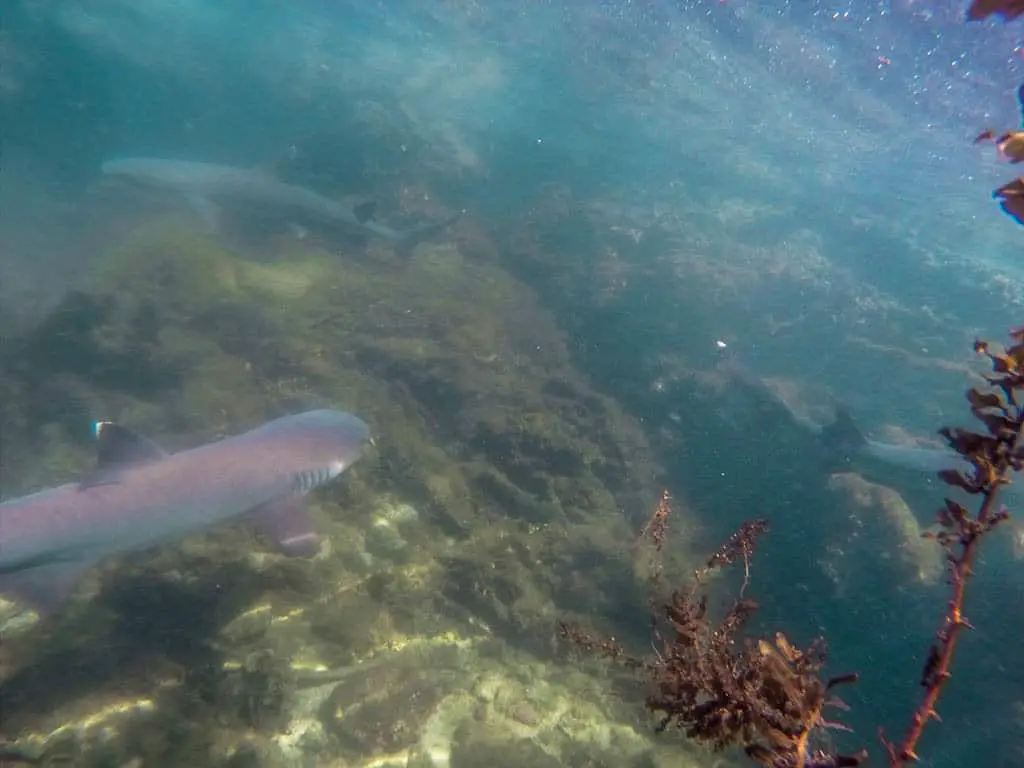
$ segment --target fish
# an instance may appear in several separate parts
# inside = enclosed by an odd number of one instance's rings
[[[859,458],[870,458],[894,467],[934,474],[947,469],[970,471],[970,463],[950,448],[932,448],[879,441],[867,438],[857,425],[848,409],[840,403],[835,405],[835,418],[830,424],[822,425],[797,412],[764,381],[762,377],[745,365],[733,353],[718,362],[717,368],[759,398],[767,401],[784,414],[797,429],[808,434],[823,448],[831,466],[846,464]]]
[[[759,375],[730,354],[728,358],[719,360],[717,367],[755,396],[768,402],[779,411],[787,415],[793,425],[807,434],[821,447],[825,465],[831,469],[871,460],[893,467],[934,476],[946,470],[957,470],[969,477],[973,476],[973,467],[969,461],[951,448],[936,448],[884,442],[867,438],[860,429],[845,406],[836,404],[834,421],[823,426],[795,412]],[[1020,471],[1013,471],[1010,484],[1001,487],[1000,502],[1011,514],[1009,524],[1013,560],[1024,559],[1024,521],[1013,511],[1024,509],[1024,483],[1020,483]]]
[[[305,495],[334,479],[354,463],[372,440],[369,426],[355,415],[335,410],[320,409],[274,419],[246,432],[171,454],[148,438],[116,422],[102,421],[95,423],[96,465],[78,480],[0,503],[0,593],[31,607],[43,618],[61,609],[86,571],[105,558],[169,543],[231,521],[246,521],[273,537],[287,555],[309,557],[319,550],[319,542],[304,503]]]
[[[879,441],[867,438],[857,427],[847,409],[838,406],[835,421],[819,430],[818,439],[822,445],[834,452],[848,454],[850,458],[860,457],[874,459],[888,465],[933,474],[952,469],[970,473],[972,464],[950,448],[933,448]]]
[[[268,171],[256,168],[251,169],[204,162],[160,158],[128,157],[102,162],[101,171],[105,176],[126,180],[153,188],[172,191],[183,196],[198,214],[208,232],[214,233],[219,230],[221,205],[272,211],[297,227],[310,224],[336,228],[357,235],[378,237],[390,242],[400,249],[409,249],[423,239],[440,231],[458,219],[461,214],[456,214],[439,221],[404,230],[396,230],[374,220],[376,201],[354,198],[333,199],[301,186],[281,181]]]

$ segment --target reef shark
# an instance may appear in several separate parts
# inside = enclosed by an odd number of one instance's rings
[[[734,355],[720,361],[718,367],[747,389],[781,410],[798,429],[811,434],[824,449],[828,458],[838,463],[847,463],[857,458],[870,458],[892,466],[934,474],[947,469],[970,470],[970,463],[950,448],[933,448],[884,442],[870,439],[861,432],[847,409],[840,405],[836,405],[836,417],[832,423],[823,426],[796,412],[756,373],[737,360]]]
[[[457,219],[458,215],[436,222],[405,230],[395,230],[374,220],[376,202],[350,198],[332,199],[300,186],[283,182],[265,170],[241,168],[210,163],[157,158],[125,158],[104,162],[100,170],[106,175],[181,194],[198,213],[208,231],[217,231],[219,223],[221,205],[253,209],[271,213],[296,225],[314,224],[339,229],[358,235],[379,237],[391,242],[398,247],[409,248],[422,239],[441,230]]]
[[[832,423],[823,426],[794,411],[759,375],[738,361],[733,355],[719,362],[718,367],[751,392],[777,408],[799,429],[809,434],[821,448],[826,460],[831,467],[843,466],[866,460],[873,460],[886,465],[935,476],[945,470],[958,470],[971,477],[974,469],[969,461],[949,447],[935,448],[878,441],[866,437],[855,423],[847,408],[840,404],[836,405],[836,416]],[[1014,559],[1024,558],[1024,524],[1020,514],[1024,509],[1024,484],[1021,480],[1021,472],[1015,471],[1012,475],[1012,482],[1001,489],[1000,498],[1010,509],[1012,516],[1008,526],[1011,531]]]
[[[171,454],[141,435],[113,422],[97,422],[97,467],[80,480],[0,503],[0,592],[33,607],[43,617],[62,606],[86,570],[105,557],[170,542],[225,522],[245,519],[274,537],[287,554],[307,556],[316,553],[318,542],[303,503],[303,496],[339,475],[358,458],[371,435],[368,426],[354,415],[332,410],[315,410],[276,419],[242,434]]]

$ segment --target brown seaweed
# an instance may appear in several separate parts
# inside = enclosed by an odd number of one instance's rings
[[[967,20],[982,20],[997,15],[1001,16],[1007,21],[1012,20],[1024,14],[1024,0],[973,0],[967,12]]]
[[[859,765],[867,754],[841,755],[814,748],[812,736],[821,729],[844,729],[840,723],[825,718],[826,709],[846,707],[832,692],[835,687],[857,681],[854,673],[824,680],[819,675],[828,651],[822,638],[801,650],[780,633],[770,640],[746,635],[744,630],[758,603],[744,596],[750,577],[750,563],[758,538],[768,530],[767,520],[757,519],[743,523],[694,575],[689,589],[677,589],[652,617],[652,657],[630,657],[615,638],[603,637],[576,624],[560,621],[557,634],[575,647],[613,659],[638,672],[649,687],[645,707],[660,717],[656,729],[680,728],[687,737],[716,750],[740,746],[755,763],[771,768],[836,768]],[[745,575],[738,593],[719,619],[713,618],[706,594],[701,591],[703,578],[715,570],[743,561]],[[642,534],[660,551],[670,511],[667,491],[659,502],[655,512]]]
[[[815,733],[844,726],[825,717],[826,709],[845,708],[832,689],[859,679],[855,673],[824,679],[819,675],[826,659],[827,643],[820,637],[801,650],[780,633],[773,638],[754,637],[744,631],[758,605],[745,595],[751,579],[750,564],[758,539],[769,529],[766,519],[745,522],[694,574],[689,588],[677,589],[656,610],[652,622],[652,656],[633,657],[613,638],[602,637],[573,623],[559,622],[557,634],[574,646],[610,658],[639,673],[648,688],[645,707],[660,718],[655,729],[679,728],[689,738],[716,750],[740,746],[752,761],[768,768],[835,768],[860,765],[868,753],[840,754],[816,747]],[[966,397],[972,414],[982,427],[976,431],[952,426],[939,430],[951,448],[964,459],[964,468],[942,471],[939,476],[949,487],[980,499],[976,511],[949,497],[937,512],[937,530],[925,534],[942,546],[948,565],[952,594],[920,675],[924,692],[901,743],[890,742],[880,728],[879,736],[891,768],[918,761],[917,745],[928,722],[939,719],[935,708],[949,678],[960,631],[972,628],[964,613],[966,591],[982,538],[1009,517],[998,501],[1000,489],[1010,482],[1011,473],[1024,467],[1024,328],[1010,332],[1011,345],[1002,351],[979,339],[974,350],[987,358],[992,370],[986,387],[967,390]],[[715,617],[701,588],[708,573],[743,561],[742,586],[720,618]],[[641,534],[659,558],[664,547],[671,509],[669,492],[665,491]]]
[[[676,725],[690,738],[716,749],[740,745],[754,762],[770,768],[833,768],[858,765],[867,758],[866,750],[847,756],[809,747],[815,729],[843,727],[822,717],[826,707],[843,705],[828,694],[835,686],[857,681],[856,673],[823,681],[819,675],[827,651],[824,639],[815,640],[806,650],[797,649],[780,633],[771,641],[741,635],[745,624],[758,606],[744,595],[750,580],[750,561],[757,538],[768,529],[766,520],[745,523],[694,576],[692,589],[675,591],[652,622],[654,656],[640,659],[629,656],[614,638],[601,638],[576,625],[559,623],[559,635],[581,648],[601,653],[639,671],[652,690],[646,700],[647,709],[660,714],[659,731]],[[952,488],[980,499],[975,512],[948,496],[937,514],[938,531],[929,534],[945,551],[952,594],[925,661],[920,682],[924,692],[899,745],[887,739],[881,727],[878,734],[891,768],[918,761],[917,746],[929,721],[940,719],[935,708],[948,680],[961,630],[972,628],[964,613],[966,590],[982,539],[1009,516],[999,504],[999,492],[1024,465],[1024,406],[1019,402],[1024,386],[1024,328],[1010,331],[1011,346],[997,352],[986,341],[975,341],[974,351],[987,357],[992,369],[986,389],[971,388],[966,395],[972,413],[983,429],[944,428],[939,431],[951,448],[963,458],[967,468],[942,471],[939,477]],[[701,578],[712,570],[731,564],[743,557],[744,583],[723,618],[716,622],[709,615],[706,595],[698,595]],[[999,15],[1008,21],[1024,15],[1024,0],[973,0],[967,14],[969,21]],[[665,545],[670,506],[667,490],[640,535],[652,541],[657,557]],[[1010,162],[1024,162],[1024,130],[999,134],[987,129],[974,142],[993,141]],[[1024,176],[995,190],[1004,212],[1024,225]],[[1024,85],[1019,95],[1024,109]]]
[[[950,446],[967,461],[970,471],[948,470],[940,474],[946,483],[980,499],[977,511],[973,514],[963,505],[948,497],[938,512],[938,531],[932,535],[944,550],[949,570],[952,595],[922,671],[921,684],[925,691],[902,741],[898,746],[880,734],[890,767],[895,768],[918,760],[917,745],[928,722],[939,719],[935,706],[951,674],[951,666],[960,631],[972,628],[964,613],[965,594],[982,537],[1008,518],[1008,512],[998,504],[1000,488],[1010,482],[1011,473],[1022,468],[1024,457],[1024,407],[1019,402],[1024,386],[1024,328],[1010,332],[1011,346],[1004,350],[995,350],[985,341],[975,341],[975,350],[988,358],[994,373],[987,377],[989,390],[971,389],[965,393],[973,415],[985,428],[981,432],[949,427],[939,430]]]
[[[742,594],[750,580],[750,563],[759,537],[769,528],[765,519],[747,521],[694,573],[691,588],[677,591],[657,611],[652,621],[652,655],[642,658],[631,657],[614,638],[603,638],[575,624],[559,623],[558,634],[573,645],[619,661],[640,674],[648,683],[647,710],[659,716],[656,731],[677,727],[689,737],[717,751],[739,745],[754,762],[772,768],[820,768],[859,765],[865,755],[833,755],[811,747],[816,730],[844,727],[823,717],[827,708],[845,709],[842,701],[833,694],[834,687],[856,681],[856,674],[822,680],[819,674],[827,653],[825,643],[820,638],[802,650],[780,633],[770,640],[745,636],[742,631],[759,605]],[[743,560],[744,583],[718,621],[709,609],[708,596],[700,591],[702,578],[714,570]],[[658,505],[658,519],[668,519],[667,494]]]

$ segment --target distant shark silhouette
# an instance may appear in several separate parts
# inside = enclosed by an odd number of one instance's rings
[[[219,229],[219,205],[267,209],[297,225],[310,224],[336,228],[355,234],[383,238],[401,248],[410,248],[421,240],[441,230],[457,219],[458,215],[436,222],[405,230],[395,230],[373,220],[376,205],[374,201],[329,198],[306,188],[281,181],[268,172],[256,169],[247,169],[209,163],[156,158],[125,158],[104,162],[100,168],[104,174],[181,194],[194,208],[210,232]]]
[[[0,592],[31,605],[42,617],[60,608],[87,569],[103,558],[175,540],[231,520],[246,519],[275,537],[288,555],[311,555],[317,551],[317,539],[303,505],[303,495],[338,476],[359,457],[371,434],[366,424],[354,415],[330,410],[316,410],[273,420],[245,433],[173,454],[166,453],[154,443],[120,425],[104,421],[97,424],[98,462],[94,472],[75,482],[0,503]]]
[[[890,465],[912,470],[934,473],[947,469],[970,470],[970,463],[950,448],[932,448],[883,442],[869,439],[858,428],[848,410],[842,406],[837,406],[835,419],[831,424],[823,426],[804,416],[797,413],[757,374],[738,360],[733,354],[719,361],[718,368],[749,389],[783,410],[798,428],[812,435],[826,451],[827,457],[837,462],[846,463],[859,457],[868,457]]]
[[[799,429],[811,435],[821,447],[826,460],[832,467],[845,466],[862,459],[875,460],[887,465],[934,475],[944,470],[955,469],[971,476],[974,469],[969,462],[950,448],[930,448],[889,443],[868,439],[855,424],[846,407],[836,406],[836,419],[830,424],[822,426],[797,413],[757,374],[730,355],[719,362],[718,367],[749,390],[781,409]],[[1024,557],[1024,523],[1016,513],[1024,509],[1024,483],[1019,472],[1015,472],[1011,483],[1002,488],[1000,497],[1014,513],[1006,527],[1010,528],[1013,556],[1016,560]]]

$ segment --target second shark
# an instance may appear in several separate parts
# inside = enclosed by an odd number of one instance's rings
[[[304,187],[282,181],[266,171],[201,162],[158,158],[133,157],[107,161],[100,167],[104,175],[180,194],[191,204],[210,232],[218,230],[221,205],[269,213],[296,226],[319,226],[343,230],[351,234],[383,238],[399,248],[410,248],[421,240],[442,230],[457,219],[458,215],[439,221],[404,230],[393,229],[374,220],[375,203],[371,201],[356,202],[348,198],[332,199]]]

